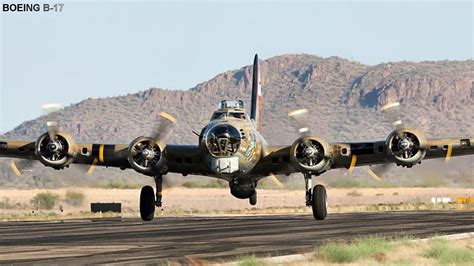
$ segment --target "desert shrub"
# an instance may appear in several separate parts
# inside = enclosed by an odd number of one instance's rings
[[[141,187],[141,185],[139,184],[132,184],[122,180],[113,180],[115,181],[111,181],[103,186],[104,188],[113,189],[136,189]]]
[[[58,202],[59,197],[58,195],[50,192],[42,192],[44,193],[39,193],[30,201],[33,207],[37,209],[44,209],[48,210],[53,209],[56,204],[57,200]]]
[[[188,180],[190,181],[185,181],[182,186],[188,188],[202,188],[202,184],[199,183],[201,182],[196,181]]]
[[[66,203],[72,206],[80,206],[83,204],[85,197],[83,193],[72,191],[67,191],[65,197],[65,199]]]
[[[444,265],[447,264],[452,265],[467,264],[470,262],[474,261],[474,252],[463,248],[451,246],[449,241],[445,239],[437,238],[433,238],[430,242],[429,248],[424,252],[423,256],[425,257],[437,259],[439,263]]]
[[[227,182],[225,181],[213,180],[208,182],[204,182],[192,180],[188,180],[183,183],[182,186],[188,188],[227,188],[228,186]]]
[[[318,252],[328,261],[332,263],[350,263],[362,258],[366,258],[376,256],[376,255],[380,256],[391,249],[390,241],[382,238],[374,237],[363,238],[357,239],[352,242],[348,243],[329,243],[322,246],[318,248]]]
[[[255,255],[244,255],[236,257],[237,265],[240,266],[254,266],[263,265],[263,263],[257,259]]]
[[[358,197],[362,196],[362,193],[358,192],[357,190],[353,190],[353,191],[347,193],[347,196]]]

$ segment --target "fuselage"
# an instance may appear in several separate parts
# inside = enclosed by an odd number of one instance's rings
[[[264,141],[262,136],[256,129],[254,124],[245,111],[242,101],[223,101],[219,109],[214,112],[209,123],[201,131],[199,142],[206,166],[217,176],[230,177],[241,177],[248,174],[258,162],[262,155],[262,150]],[[237,103],[232,106],[231,103]]]

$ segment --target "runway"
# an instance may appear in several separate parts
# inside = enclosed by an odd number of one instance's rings
[[[152,222],[143,222],[138,219],[79,220],[60,222],[0,222],[0,264],[21,263],[50,264],[119,263],[146,263],[172,261],[187,263],[202,260],[214,262],[232,261],[237,255],[249,253],[265,256],[291,254],[311,251],[314,247],[328,240],[351,239],[359,236],[376,235],[390,236],[404,234],[426,237],[435,234],[450,234],[474,232],[474,212],[438,211],[428,212],[393,212],[330,214],[325,221],[315,221],[310,215],[270,216],[208,217],[159,217]]]

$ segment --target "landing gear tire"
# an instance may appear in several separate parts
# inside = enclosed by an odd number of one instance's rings
[[[140,198],[140,213],[142,220],[147,221],[149,221],[153,220],[154,216],[155,208],[155,194],[153,188],[150,186],[145,186],[141,189]]]
[[[249,199],[250,206],[251,205],[256,205],[257,203],[257,193],[255,192]]]
[[[325,187],[322,185],[316,185],[313,190],[312,201],[311,203],[312,207],[313,215],[316,220],[323,220],[326,218],[327,214],[327,196]]]

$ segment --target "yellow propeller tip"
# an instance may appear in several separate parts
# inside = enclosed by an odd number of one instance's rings
[[[279,188],[283,188],[284,186],[284,185],[272,172],[270,175],[271,179]]]
[[[300,109],[292,111],[288,113],[288,116],[293,117],[293,116],[305,113],[308,113],[308,109],[304,108],[302,109]]]
[[[16,162],[12,161],[11,162],[10,166],[12,170],[15,174],[15,175],[19,177],[20,176],[22,175],[15,163]]]
[[[385,105],[382,107],[382,111],[386,111],[385,110],[401,105],[400,104],[399,102],[392,102],[394,103],[389,103]]]
[[[379,181],[382,179],[369,168],[368,170],[368,174],[373,178],[378,181]]]
[[[160,112],[160,116],[168,120],[173,123],[176,123],[177,122],[176,118],[175,118],[171,115],[167,113],[164,112]]]

